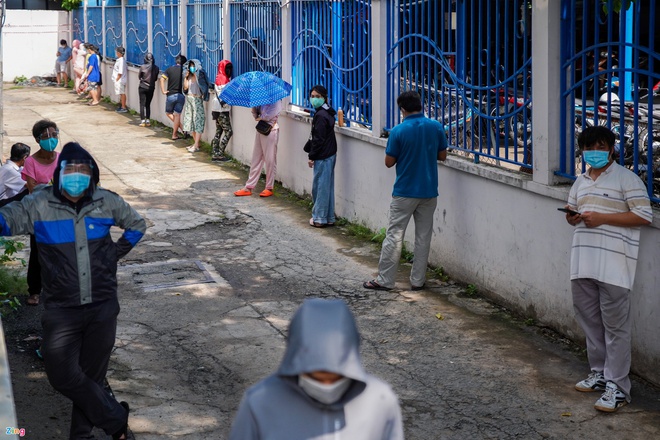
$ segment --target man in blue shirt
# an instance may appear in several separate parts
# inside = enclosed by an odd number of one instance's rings
[[[72,57],[72,48],[68,47],[66,40],[62,39],[60,42],[60,46],[57,53],[56,68],[57,81],[59,87],[65,87],[68,83],[68,64]]]
[[[391,290],[395,285],[395,280],[406,228],[411,217],[414,216],[415,232],[414,259],[410,277],[412,290],[420,290],[424,287],[427,263],[432,233],[434,212],[437,204],[438,189],[438,160],[445,161],[447,153],[447,140],[442,124],[423,115],[420,95],[413,91],[406,91],[398,97],[397,102],[404,118],[402,122],[391,130],[386,149],[385,164],[389,169],[396,164],[396,178],[392,195],[389,224],[382,247],[377,278],[363,283],[363,288],[375,290]]]

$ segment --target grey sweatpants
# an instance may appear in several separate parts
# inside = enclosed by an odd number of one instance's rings
[[[412,215],[415,223],[414,259],[410,277],[411,285],[418,287],[424,285],[433,226],[433,218],[437,203],[437,198],[417,198],[393,197],[390,206],[390,215],[389,224],[383,244],[378,268],[379,272],[376,282],[382,286],[393,288],[395,284],[396,274],[402,250],[403,240],[407,226]]]
[[[608,284],[592,279],[576,279],[571,281],[574,308],[577,320],[586,335],[587,353],[591,371],[602,372],[606,381],[614,382],[621,391],[630,399],[631,382],[628,376],[631,363],[631,333],[630,308],[630,290],[625,288]]]

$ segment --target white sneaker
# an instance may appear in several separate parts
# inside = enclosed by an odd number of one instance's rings
[[[600,372],[592,371],[587,378],[579,382],[575,386],[575,390],[583,392],[587,392],[604,391],[606,387],[606,382],[602,373]]]
[[[606,385],[606,390],[598,401],[594,405],[595,409],[606,412],[615,412],[621,407],[626,405],[628,401],[624,393],[620,391],[615,383],[608,381]]]

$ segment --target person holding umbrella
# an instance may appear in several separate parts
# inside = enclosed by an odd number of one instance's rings
[[[258,181],[264,164],[266,169],[266,182],[265,189],[260,193],[261,197],[272,197],[275,178],[277,147],[279,136],[278,116],[282,109],[281,99],[289,95],[291,89],[291,85],[274,75],[264,71],[254,71],[242,74],[227,84],[221,92],[218,98],[230,105],[251,107],[253,117],[257,122],[255,140],[249,176],[245,186],[233,194],[237,196],[250,196]]]

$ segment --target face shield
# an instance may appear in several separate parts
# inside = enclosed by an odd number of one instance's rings
[[[93,165],[91,160],[62,160],[61,165],[59,178],[60,186],[60,190],[65,192],[72,197],[79,197],[89,188],[93,172]]]

